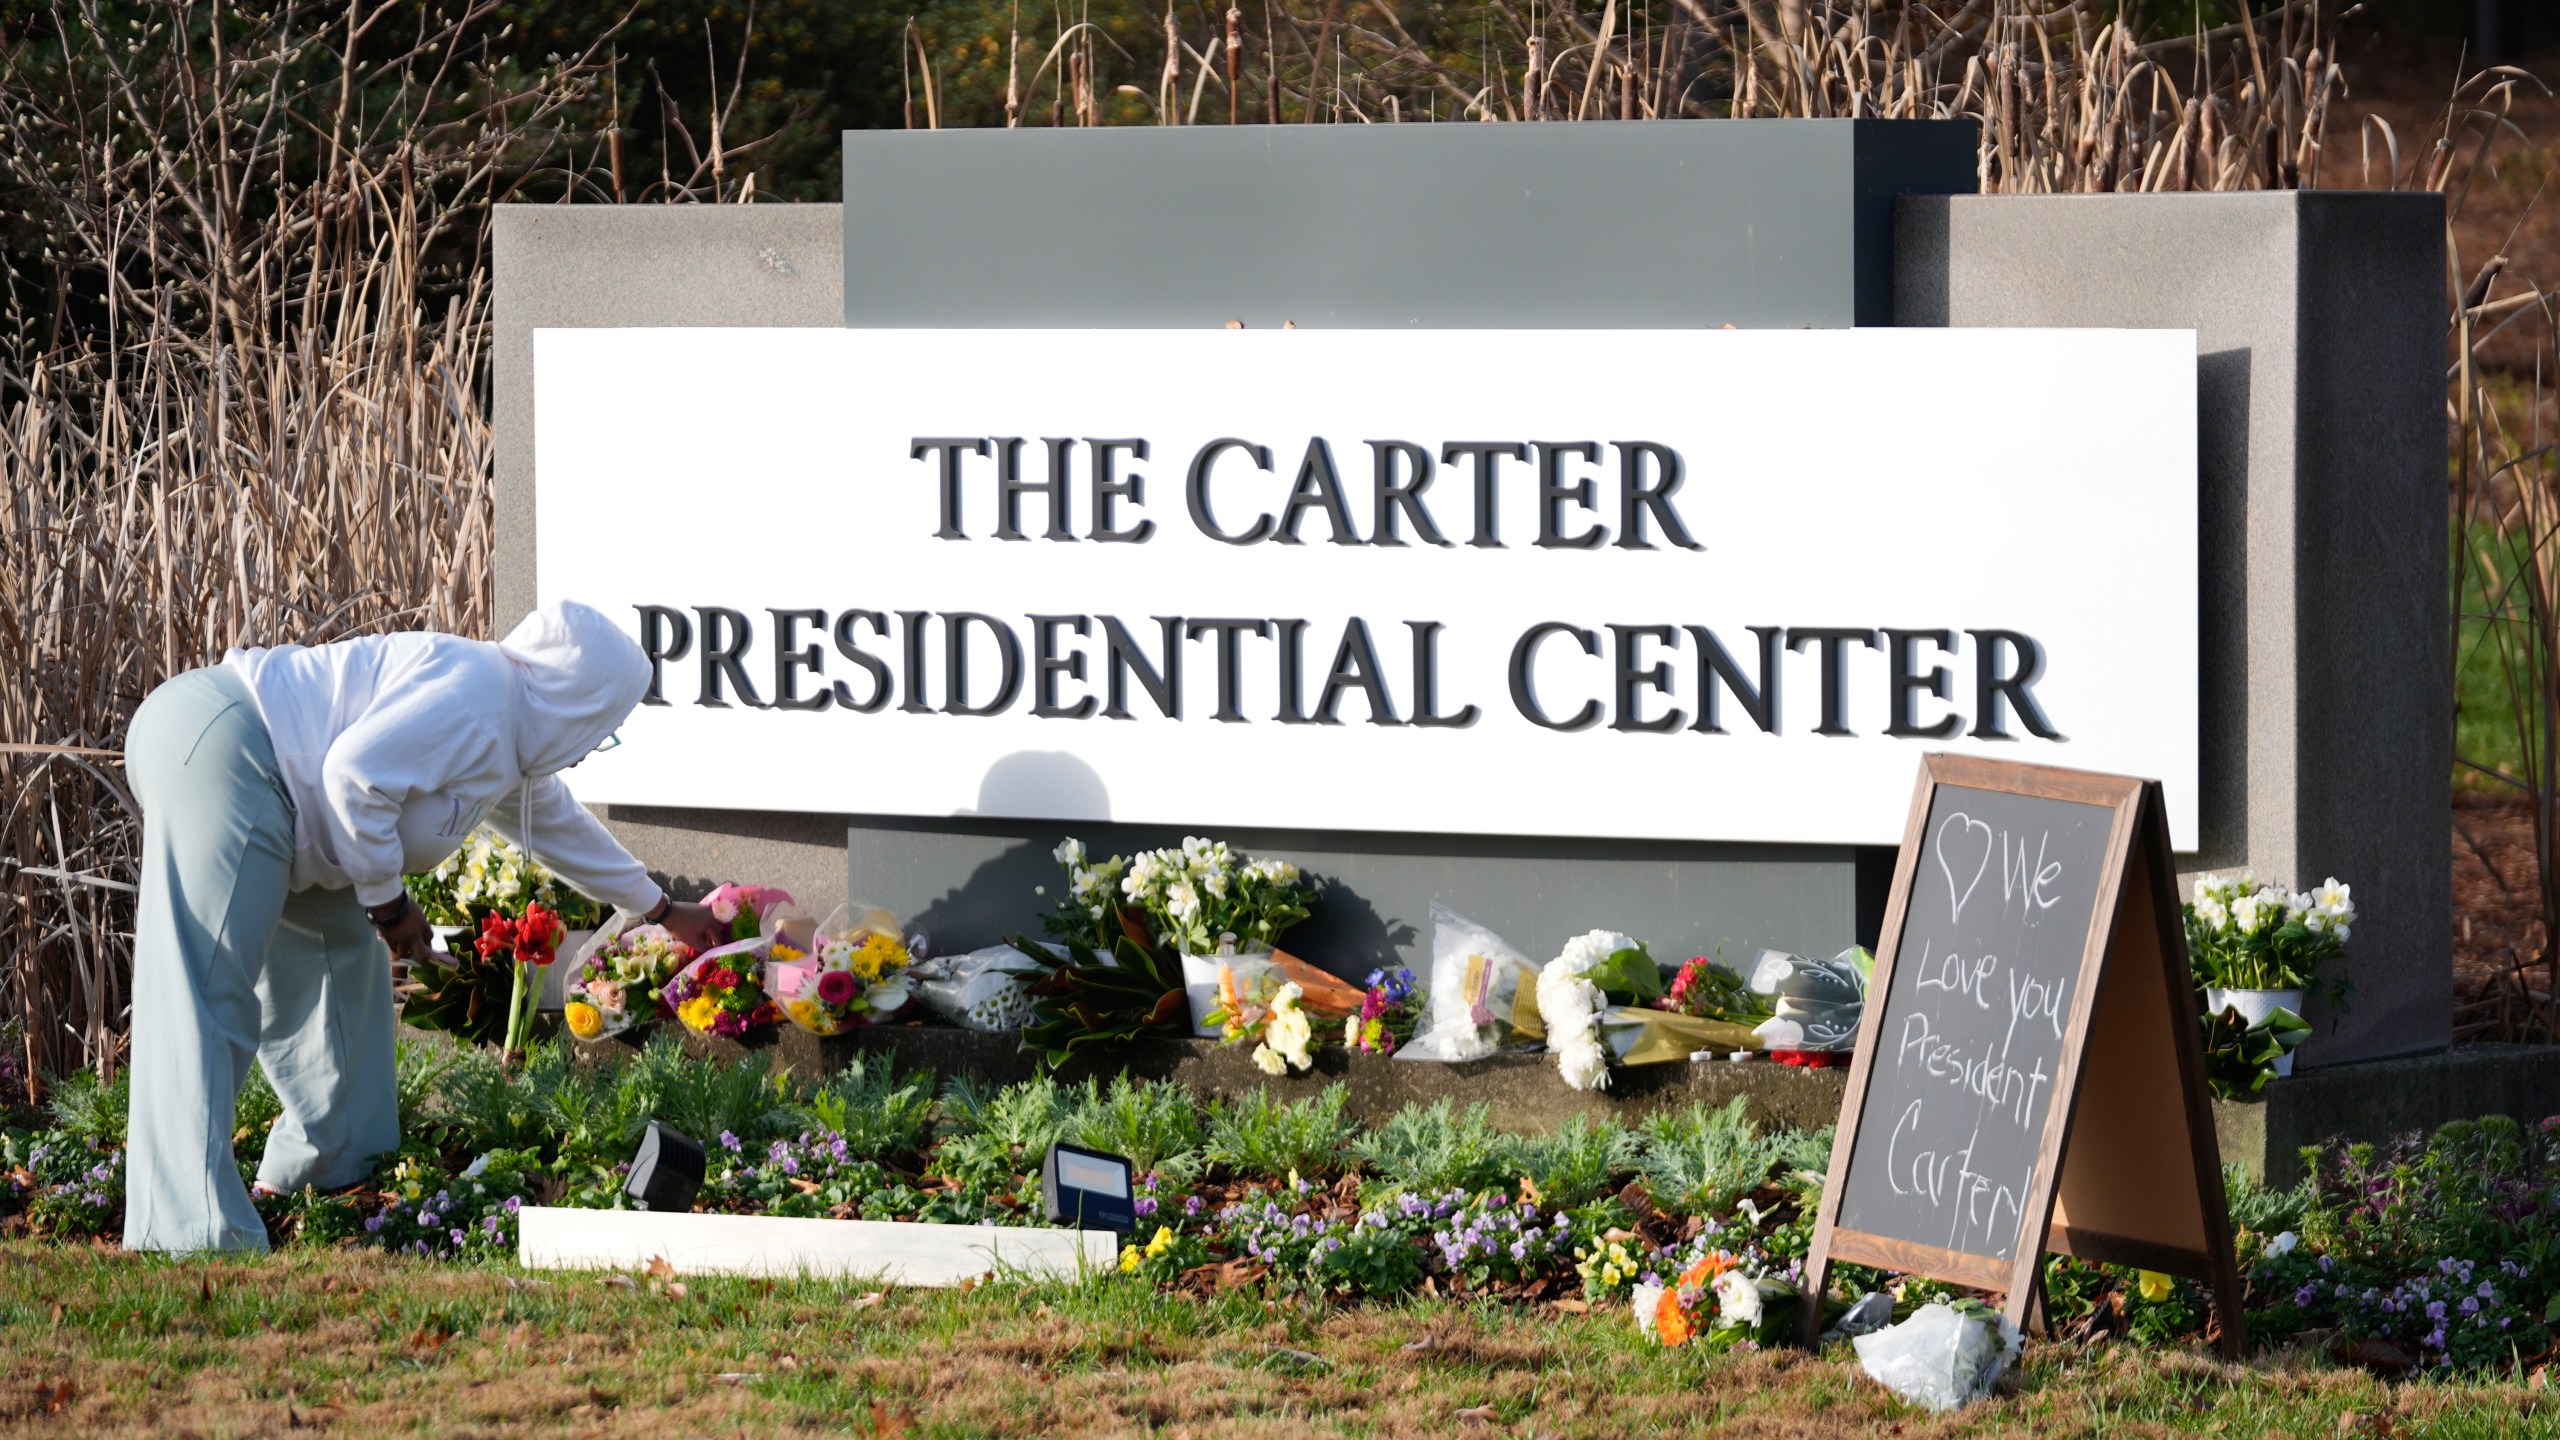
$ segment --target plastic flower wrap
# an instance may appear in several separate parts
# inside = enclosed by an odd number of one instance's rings
[[[820,927],[812,950],[789,960],[777,952],[765,967],[765,985],[771,998],[797,1027],[816,1035],[831,1035],[848,1028],[876,1023],[902,1010],[911,995],[907,972],[912,960],[894,917],[878,907],[860,906],[858,919],[845,924],[841,910]]]
[[[1432,902],[1433,954],[1430,983],[1419,1033],[1394,1053],[1398,1060],[1452,1062],[1475,1060],[1523,1038],[1521,1022],[1537,1029],[1534,999],[1538,970],[1522,953],[1488,928],[1436,902]]]
[[[568,988],[563,1018],[573,1034],[589,1039],[624,1033],[670,1007],[661,1004],[664,988],[696,957],[694,951],[662,926],[646,924],[633,912],[619,909],[591,939],[579,958],[577,973]]]
[[[717,921],[728,929],[732,942],[759,939],[769,927],[767,918],[794,904],[791,894],[778,888],[727,883],[710,892],[702,902]]]
[[[1665,1347],[1678,1347],[1704,1335],[1729,1341],[1760,1340],[1771,1335],[1779,1319],[1774,1303],[1797,1293],[1789,1280],[1761,1272],[1748,1258],[1715,1248],[1699,1256],[1669,1284],[1642,1283],[1634,1286],[1630,1297],[1638,1330]]]
[[[1844,1063],[1854,1050],[1874,961],[1865,948],[1852,946],[1828,961],[1812,961],[1783,951],[1763,950],[1754,968],[1749,987],[1757,995],[1770,997],[1773,1013],[1754,1028],[1755,1037],[1775,1058],[1787,1063],[1816,1066]]]
[[[788,893],[768,887],[724,885],[704,900],[718,918],[726,913],[733,935],[753,922],[754,933],[700,954],[661,993],[662,1004],[691,1030],[708,1035],[737,1039],[758,1025],[776,1022],[783,1014],[762,986],[767,963],[790,965],[807,959],[814,945],[814,925],[792,908]]]

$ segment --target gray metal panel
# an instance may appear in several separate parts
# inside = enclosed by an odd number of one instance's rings
[[[1430,905],[1436,898],[1505,936],[1535,961],[1553,957],[1571,936],[1599,927],[1643,937],[1662,961],[1718,952],[1742,966],[1765,944],[1825,956],[1846,945],[1857,883],[1849,848],[1266,830],[1219,826],[1211,833],[1244,851],[1292,860],[1323,883],[1313,917],[1287,938],[1291,951],[1355,979],[1374,966],[1404,963],[1427,976],[1431,942]],[[857,817],[849,831],[852,892],[908,918],[944,953],[1032,932],[1063,888],[1064,875],[1051,852],[1071,832],[1097,856],[1179,844],[1181,829],[1117,824],[1058,826],[1043,822]]]
[[[2202,870],[2243,866],[2298,887],[2334,874],[2353,885],[2362,915],[2346,965],[2356,993],[2343,1013],[2312,1006],[2318,1032],[2301,1053],[2307,1067],[2442,1048],[2450,1041],[2449,684],[2442,373],[2443,201],[2436,194],[2314,193],[1925,197],[1898,202],[1897,319],[1915,325],[2184,327],[2198,332],[2202,853],[2181,860]],[[2104,384],[2093,375],[2055,383]]]
[[[1902,192],[1974,190],[1975,129],[1969,121],[1719,121],[846,132],[845,139],[845,324],[858,327],[1116,327],[1250,325],[1482,328],[1788,328],[1890,323],[1891,196]]]

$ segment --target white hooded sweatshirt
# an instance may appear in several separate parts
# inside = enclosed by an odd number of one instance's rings
[[[368,908],[398,897],[402,875],[428,871],[452,854],[483,820],[575,888],[599,902],[647,911],[663,894],[644,869],[570,793],[557,774],[592,752],[629,714],[645,693],[651,668],[637,643],[591,606],[565,602],[535,612],[496,645],[433,632],[390,634],[321,645],[232,650],[223,662],[245,680],[269,732],[295,814],[294,889],[351,887]]]

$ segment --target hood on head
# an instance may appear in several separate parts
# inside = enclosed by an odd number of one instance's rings
[[[639,644],[598,610],[577,601],[561,601],[531,613],[498,646],[513,665],[517,681],[516,742],[518,769],[528,777],[555,774],[586,756],[627,718],[646,692],[651,668]]]

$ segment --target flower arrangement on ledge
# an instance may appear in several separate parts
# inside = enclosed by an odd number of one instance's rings
[[[2291,1073],[2294,1051],[2312,1032],[2302,1013],[2305,998],[2314,993],[2338,1003],[2349,989],[2341,977],[2322,975],[2345,953],[2357,916],[2349,886],[2332,877],[2310,891],[2294,892],[2244,871],[2234,875],[2205,874],[2195,881],[2194,898],[2182,907],[2194,981],[2202,993],[2206,1077],[2217,1094],[2234,1099],[2257,1094],[2271,1080]]]
[[[627,911],[602,931],[571,985],[564,1009],[564,1020],[571,1032],[586,1040],[623,1033],[673,1008],[662,1000],[664,988],[695,958],[695,951],[662,926],[630,923]]]
[[[534,1017],[533,992],[542,969],[552,963],[567,932],[595,927],[599,907],[569,887],[514,844],[485,827],[474,829],[461,848],[430,872],[404,877],[403,885],[428,923],[444,935],[451,964],[414,969],[402,1005],[402,1020],[416,1029],[445,1031],[472,1043],[495,1043],[516,1052],[527,1044]]]

